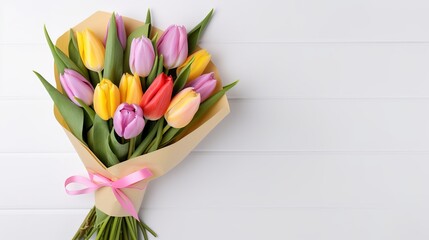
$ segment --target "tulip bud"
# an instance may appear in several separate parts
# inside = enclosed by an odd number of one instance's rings
[[[118,87],[111,82],[111,81],[107,79],[103,79],[96,87],[94,93],[94,109],[97,114],[104,120],[108,120],[113,117],[116,109],[120,103],[120,93]]]
[[[164,116],[169,125],[175,128],[182,128],[189,124],[198,110],[200,102],[200,94],[194,91],[192,87],[184,89],[175,96],[172,100]]]
[[[154,63],[155,54],[151,40],[145,37],[138,38],[134,38],[131,44],[130,51],[130,56],[129,63],[132,74],[136,74],[142,77],[147,77],[151,71]]]
[[[145,124],[143,117],[143,110],[137,104],[131,104],[123,103],[118,106],[115,112],[113,119],[113,123],[115,131],[117,135],[126,139],[130,139],[135,137],[139,135],[143,131]]]
[[[173,88],[173,82],[172,77],[162,73],[156,77],[153,82],[146,91],[143,96],[140,102],[140,106],[142,107],[145,118],[151,120],[157,120],[163,116],[167,109],[171,99]]]
[[[186,27],[182,26],[173,25],[168,27],[165,31],[161,36],[157,43],[158,54],[163,55],[164,60],[163,63],[166,68],[169,69],[175,68],[181,65],[185,60],[187,56],[188,52],[188,47]]]
[[[90,82],[77,72],[73,70],[69,69],[65,69],[63,74],[60,75],[60,81],[63,88],[67,95],[76,105],[81,106],[74,97],[76,97],[82,100],[88,106],[92,105],[93,99],[94,89]]]
[[[211,57],[211,56],[206,50],[202,49],[198,51],[189,56],[186,60],[181,66],[177,68],[177,74],[179,74],[182,69],[190,62],[193,57],[195,59],[194,60],[190,67],[190,73],[188,78],[187,81],[191,81],[193,80],[202,74],[210,61]]]
[[[136,75],[133,75],[126,73],[122,76],[119,87],[120,94],[121,100],[121,102],[125,102],[131,104],[139,104],[143,94],[140,78]]]
[[[115,13],[115,20],[117,32],[117,35],[123,49],[127,48],[126,47],[126,44],[127,38],[124,23],[121,15]],[[108,32],[110,26],[110,22],[109,20],[107,27],[105,36],[104,41],[104,45],[105,45],[107,40]]]
[[[198,77],[192,81],[187,83],[184,88],[189,87],[193,87],[195,91],[199,93],[201,97],[201,102],[203,102],[211,95],[217,84],[217,80],[214,78],[214,74],[212,71],[211,73],[207,73],[202,75]]]
[[[97,38],[91,30],[87,29],[81,32],[76,32],[79,51],[82,60],[85,66],[89,69],[96,72],[100,72],[104,67],[105,50],[104,46],[101,41]]]

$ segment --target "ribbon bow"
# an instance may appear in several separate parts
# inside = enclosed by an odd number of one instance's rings
[[[112,190],[116,198],[122,207],[136,219],[139,221],[138,214],[131,201],[122,191],[121,189],[128,188],[133,188],[129,186],[134,184],[150,177],[154,174],[147,168],[143,168],[124,177],[114,181],[103,176],[97,173],[88,172],[89,178],[81,176],[72,176],[66,179],[65,184],[65,189],[68,195],[76,195],[85,194],[89,193],[94,192],[100,188],[105,187],[110,187]],[[68,190],[67,186],[72,183],[75,183],[84,185],[87,187],[82,189],[76,190]]]

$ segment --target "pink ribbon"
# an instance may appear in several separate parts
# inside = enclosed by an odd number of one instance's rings
[[[154,174],[147,168],[143,168],[124,177],[114,181],[103,176],[99,174],[95,173],[88,172],[89,178],[81,176],[72,176],[65,180],[65,188],[66,192],[70,195],[76,195],[85,194],[89,193],[94,192],[100,188],[105,187],[110,187],[112,190],[116,198],[122,207],[136,219],[139,221],[138,214],[131,201],[122,191],[121,189],[130,188],[134,188],[129,186],[134,184],[150,177]],[[75,183],[84,185],[87,187],[82,189],[76,190],[68,190],[67,186],[72,183]]]

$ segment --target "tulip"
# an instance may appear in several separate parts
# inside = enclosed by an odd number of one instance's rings
[[[135,137],[139,135],[143,131],[145,124],[143,117],[143,110],[137,104],[131,104],[123,103],[118,106],[115,112],[113,119],[113,123],[115,131],[117,135],[126,139],[130,139]]]
[[[202,74],[210,61],[211,57],[211,56],[206,50],[202,49],[198,51],[189,56],[186,60],[181,66],[177,68],[177,74],[179,74],[182,69],[190,62],[193,57],[195,59],[194,60],[190,67],[190,73],[187,81],[191,81],[193,80]]]
[[[89,69],[96,72],[100,72],[104,67],[105,49],[103,44],[94,34],[91,30],[87,29],[81,32],[76,32],[79,51],[82,60],[85,66]]]
[[[143,96],[140,102],[140,106],[142,107],[145,118],[151,120],[156,120],[162,117],[166,111],[169,105],[171,99],[173,88],[173,82],[172,77],[162,73],[156,77],[153,82],[146,91]]]
[[[184,89],[175,96],[172,100],[164,116],[166,120],[171,127],[178,128],[182,128],[189,124],[193,118],[199,107],[200,101],[200,94],[195,91],[192,87]]]
[[[210,73],[204,74],[192,81],[186,84],[185,87],[193,87],[195,91],[199,93],[201,97],[201,102],[205,101],[211,94],[215,88],[217,84],[217,80],[214,77],[214,73],[212,72]]]
[[[60,81],[63,88],[67,95],[76,105],[81,106],[74,97],[76,97],[83,101],[88,106],[92,105],[93,99],[94,89],[90,82],[77,72],[73,70],[69,69],[65,69],[63,74],[60,75]]]
[[[121,15],[115,13],[115,20],[117,32],[117,35],[123,49],[127,48],[126,47],[126,43],[127,39],[126,32],[123,20]],[[104,40],[104,44],[106,44],[107,40],[108,32],[110,26],[110,22],[109,20],[107,27],[105,36]]]
[[[107,79],[103,79],[96,87],[94,93],[94,109],[97,114],[104,120],[108,120],[113,117],[116,109],[120,103],[120,93],[118,87],[111,82],[111,81]]]
[[[136,75],[133,75],[126,73],[122,76],[119,86],[120,96],[121,98],[121,102],[125,102],[131,104],[139,104],[143,94],[140,78]]]
[[[154,63],[155,54],[151,40],[145,37],[138,38],[134,38],[131,44],[130,51],[129,65],[132,73],[138,75],[142,77],[147,77],[151,71]]]
[[[162,35],[157,43],[157,47],[159,54],[163,55],[163,63],[166,68],[169,69],[175,68],[181,65],[185,60],[187,56],[188,52],[188,47],[186,27],[182,26],[173,25],[168,27]]]

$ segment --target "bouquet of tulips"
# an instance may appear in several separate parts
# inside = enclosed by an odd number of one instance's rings
[[[142,235],[147,240],[148,233],[157,236],[148,226],[141,221],[138,214],[148,182],[166,173],[183,160],[193,149],[229,112],[228,102],[224,94],[238,82],[222,87],[218,73],[210,58],[210,54],[197,46],[202,33],[212,16],[212,11],[188,33],[184,26],[172,25],[163,32],[152,26],[149,10],[144,23],[118,15],[100,12],[96,13],[61,36],[54,45],[45,28],[45,35],[55,62],[56,88],[35,72],[54,102],[54,113],[57,120],[61,124],[87,170],[89,177],[75,176],[69,177],[65,183],[66,192],[73,195],[95,192],[95,206],[88,214],[73,239],[88,239],[96,233],[96,239],[137,239]]]

